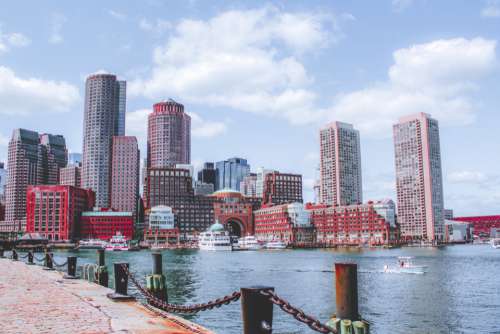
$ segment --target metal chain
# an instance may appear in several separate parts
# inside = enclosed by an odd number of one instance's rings
[[[204,303],[196,304],[187,306],[167,303],[162,300],[157,298],[148,291],[142,286],[138,282],[125,265],[121,265],[123,269],[132,282],[138,290],[146,299],[151,305],[156,307],[162,310],[173,313],[179,313],[188,314],[197,313],[201,311],[210,310],[214,308],[218,308],[224,305],[227,305],[232,302],[239,300],[241,294],[238,290],[229,295]]]
[[[51,259],[53,264],[57,267],[63,267],[67,265],[67,261],[63,262],[65,263],[59,264],[54,260],[53,254],[49,253],[49,255]]]
[[[270,300],[269,301],[278,306],[285,312],[293,316],[297,320],[305,324],[310,328],[317,332],[326,334],[331,333],[338,334],[337,330],[328,326],[324,324],[314,317],[306,314],[300,309],[293,306],[288,302],[277,295],[271,290],[263,290],[259,292]]]
[[[24,259],[28,257],[29,255],[29,253],[28,253],[24,255],[20,255],[19,258]]]
[[[33,254],[34,259],[39,262],[43,262],[45,259],[45,257],[39,258],[35,256],[37,255]]]

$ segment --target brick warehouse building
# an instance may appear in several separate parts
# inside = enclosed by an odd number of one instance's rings
[[[40,186],[29,186],[27,191],[26,208],[27,222],[26,231],[30,233],[38,233],[50,240],[62,241],[78,239],[80,232],[80,221],[82,212],[89,210],[93,207],[95,200],[95,196],[92,191],[65,185],[44,185]]]
[[[392,218],[384,218],[386,211],[383,204],[376,207],[374,202],[369,202],[366,204],[339,206],[333,206],[308,204],[306,207],[311,213],[311,223],[316,227],[317,242],[327,245],[380,245],[396,243],[399,239],[399,228],[396,224],[391,225]]]
[[[472,226],[473,230],[472,235],[482,237],[489,237],[492,228],[500,229],[500,215],[493,215],[491,216],[481,216],[459,217],[453,217],[453,221],[467,222]]]
[[[281,173],[274,170],[273,172],[267,173],[264,178],[262,201],[266,205],[277,205],[298,202],[303,203],[302,190],[302,176],[298,174]]]
[[[134,223],[133,214],[130,212],[121,212],[103,209],[100,211],[88,211],[82,213],[81,222],[81,239],[99,239],[109,241],[111,237],[119,233],[129,240],[133,238],[134,228]]]

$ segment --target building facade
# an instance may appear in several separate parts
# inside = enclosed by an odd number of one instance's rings
[[[216,191],[211,197],[214,199],[214,220],[220,223],[228,230],[230,234],[238,237],[242,237],[254,234],[254,224],[253,217],[254,203],[239,192],[230,189]]]
[[[275,172],[273,171],[275,170],[266,169],[262,167],[257,168],[256,179],[256,197],[262,198],[263,197],[264,187],[265,176],[269,173]]]
[[[477,237],[484,238],[491,237],[491,233],[493,230],[500,229],[500,215],[491,215],[487,216],[468,216],[454,217],[453,219],[454,221],[463,222],[469,223],[471,226],[473,235]]]
[[[266,174],[264,182],[263,198],[263,205],[278,205],[296,202],[303,203],[302,188],[302,176],[298,174],[281,173],[276,171],[271,173]]]
[[[215,164],[211,162],[207,162],[203,164],[203,169],[198,172],[198,181],[204,183],[213,184],[214,191],[216,188],[216,171],[214,165]]]
[[[184,112],[184,105],[171,100],[154,104],[153,111],[148,117],[147,163],[148,168],[157,168],[172,167],[178,164],[190,164],[191,156],[191,117]]]
[[[321,203],[329,205],[342,205],[357,204],[362,202],[361,153],[359,131],[354,129],[351,124],[339,122],[334,122],[320,130],[320,191]]]
[[[79,166],[75,165],[68,165],[68,166],[60,169],[60,173],[59,182],[60,185],[69,185],[75,187],[81,187],[81,169]]]
[[[227,160],[217,162],[216,164],[217,176],[216,183],[217,181],[216,190],[229,189],[240,191],[240,184],[244,177],[250,174],[250,166],[246,159],[234,157]]]
[[[0,162],[0,197],[3,197],[5,194],[5,189],[7,181],[7,170],[6,170],[3,162]]]
[[[194,188],[194,194],[197,195],[209,195],[213,193],[214,191],[214,185],[211,183],[206,183],[199,181],[195,181]]]
[[[118,122],[116,135],[119,136],[125,136],[126,113],[126,81],[119,81],[121,80],[117,81],[118,87]]]
[[[245,176],[241,182],[240,183],[240,191],[244,196],[249,197],[257,197],[256,187],[257,175],[253,173],[248,174],[250,175]]]
[[[26,219],[26,232],[31,233],[38,233],[49,240],[58,241],[68,241],[78,239],[80,232],[80,221],[82,212],[86,211],[92,208],[94,204],[95,196],[92,191],[65,185],[39,185],[35,186],[29,186],[27,192]]]
[[[139,193],[140,174],[140,154],[136,137],[132,136],[113,136],[112,157],[111,190],[111,208],[118,211],[127,212],[132,212],[135,219],[137,216],[137,209]]]
[[[100,211],[87,211],[82,213],[81,218],[81,233],[80,237],[83,239],[99,239],[109,241],[112,237],[118,233],[120,233],[129,240],[133,239],[134,227],[134,220],[132,212],[121,212],[109,210],[102,210]]]
[[[107,74],[95,74],[89,76],[86,81],[85,100],[84,115],[82,171],[82,187],[86,189],[92,189],[96,194],[96,206],[103,208],[107,208],[110,206],[112,145],[113,136],[118,135],[121,126],[120,111],[120,100],[126,98],[120,95],[120,84],[115,75]]]
[[[444,206],[441,161],[439,130],[438,122],[425,112],[401,118],[393,127],[394,141],[398,220],[401,226],[402,237],[409,240],[435,242],[443,242],[444,222]]]
[[[9,143],[8,156],[8,176],[6,188],[6,225],[10,225],[12,229],[23,230],[26,222],[26,193],[29,185],[46,184],[57,184],[59,176],[59,169],[67,164],[67,159],[64,137],[44,134],[40,136],[37,132],[23,129],[15,129],[13,133],[12,137]]]
[[[176,244],[179,242],[179,229],[175,225],[175,217],[172,208],[165,206],[157,206],[152,208],[149,213],[148,226],[144,231],[144,240],[151,245],[158,245],[160,246]]]

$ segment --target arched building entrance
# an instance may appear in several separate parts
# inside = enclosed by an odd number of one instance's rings
[[[239,220],[232,218],[231,218],[224,222],[223,224],[232,236],[240,237],[245,236],[245,229],[243,225]]]

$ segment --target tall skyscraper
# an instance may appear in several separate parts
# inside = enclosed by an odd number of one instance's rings
[[[121,211],[130,212],[136,217],[139,192],[139,186],[140,178],[139,174],[140,166],[140,156],[137,139],[133,136],[116,136],[113,138],[112,155],[111,193],[111,208]]]
[[[57,184],[59,176],[59,169],[65,166],[67,162],[67,152],[64,137],[45,134],[40,135],[36,132],[23,129],[15,129],[13,133],[12,137],[9,143],[8,160],[8,177],[6,191],[6,222],[18,229],[24,223],[26,215],[26,193],[28,185],[38,185]]]
[[[354,129],[351,124],[339,122],[334,122],[320,130],[320,195],[322,204],[335,205],[347,205],[361,203],[362,199],[361,153],[359,131]]]
[[[1,197],[4,196],[5,192],[5,188],[7,180],[7,170],[6,170],[3,162],[0,162],[0,199],[1,201]]]
[[[201,182],[208,184],[212,184],[214,190],[216,187],[216,171],[214,165],[214,163],[210,162],[205,162],[202,170],[198,171],[198,181]]]
[[[117,81],[116,76],[111,74],[95,74],[89,76],[86,81],[84,127],[82,173],[82,188],[91,189],[96,193],[96,205],[99,207],[110,207],[111,171],[111,160],[112,138],[119,133],[120,123],[125,120],[120,119],[120,101],[126,98],[119,93],[123,90],[124,85]]]
[[[439,241],[443,239],[444,215],[442,175],[439,132],[438,121],[423,112],[400,119],[393,127],[395,155],[395,167],[396,177],[398,222],[401,224],[401,236],[415,240]]]
[[[250,166],[245,159],[235,157],[224,161],[220,161],[216,163],[217,175],[217,180],[216,178],[217,186],[216,185],[217,190],[226,189],[230,189],[238,191],[240,190],[240,182],[244,180],[242,179],[250,173]]]
[[[117,81],[118,85],[119,96],[118,97],[118,129],[116,135],[119,136],[125,136],[125,131],[126,109],[126,81]]]
[[[184,111],[184,106],[171,99],[167,100],[169,101],[157,103],[153,106],[154,111],[148,116],[148,137],[147,146],[148,168],[159,168],[172,167],[178,164],[190,164],[190,149],[191,133],[190,135],[191,119]]]

